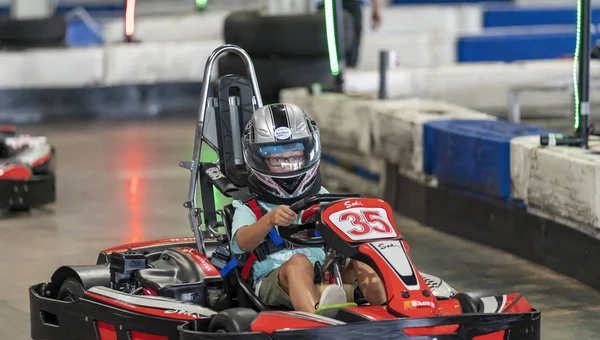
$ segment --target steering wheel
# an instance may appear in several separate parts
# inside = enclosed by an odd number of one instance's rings
[[[287,227],[281,227],[277,229],[281,237],[290,242],[298,245],[310,247],[318,247],[326,244],[322,237],[310,238],[299,238],[296,234],[303,231],[314,230],[316,226],[316,221],[311,221],[311,222],[299,224],[293,224]],[[351,198],[359,198],[364,196],[357,194],[317,194],[303,199],[291,205],[289,208],[297,214],[306,209],[322,203],[336,201]]]

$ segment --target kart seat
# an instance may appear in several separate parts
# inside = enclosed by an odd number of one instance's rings
[[[226,221],[224,221],[224,225],[226,230],[227,239],[232,241],[232,226],[233,218],[235,211],[235,209],[232,204],[227,204],[223,209]]]

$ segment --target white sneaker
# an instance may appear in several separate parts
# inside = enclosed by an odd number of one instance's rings
[[[338,285],[329,285],[323,292],[320,299],[319,303],[318,308],[320,308],[331,305],[346,304],[347,302],[347,297],[344,289]]]

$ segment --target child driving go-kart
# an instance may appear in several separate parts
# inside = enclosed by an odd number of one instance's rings
[[[314,121],[298,106],[290,104],[273,104],[264,106],[254,112],[245,129],[242,140],[244,158],[249,170],[248,182],[250,190],[258,199],[245,202],[236,200],[232,203],[235,209],[232,225],[232,251],[238,255],[249,254],[250,270],[255,292],[263,303],[274,306],[282,306],[299,311],[318,312],[330,306],[338,306],[347,302],[346,294],[343,288],[337,285],[328,286],[318,299],[318,291],[314,283],[314,265],[317,261],[322,264],[326,258],[322,247],[302,247],[289,243],[280,237],[277,230],[299,222],[301,214],[297,214],[288,207],[303,198],[328,191],[321,184],[319,169],[321,150],[319,131]],[[343,283],[357,282],[362,293],[371,305],[381,305],[387,301],[383,284],[373,268],[352,259],[342,272]]]

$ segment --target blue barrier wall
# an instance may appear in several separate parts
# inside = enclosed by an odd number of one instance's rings
[[[576,9],[575,5],[568,7],[555,6],[537,7],[520,7],[512,5],[487,5],[483,12],[483,21],[484,33],[477,35],[460,37],[457,41],[457,53],[456,57],[459,62],[470,62],[499,61],[510,62],[520,60],[553,59],[572,55],[575,49],[576,31]],[[600,24],[600,7],[592,10],[592,22],[596,25]],[[594,45],[600,38],[600,34],[594,32],[591,38]]]
[[[511,2],[514,0],[392,0],[390,4],[397,5],[409,5],[432,4],[452,4],[473,3],[488,3]]]
[[[93,45],[100,45],[104,42],[102,37],[94,33],[82,20],[76,19],[72,19],[68,21],[65,43],[71,47],[81,47]],[[100,26],[100,35],[103,25],[103,21],[99,19],[98,23]]]
[[[425,123],[423,129],[423,167],[426,174],[435,176],[439,183],[504,200],[511,200],[510,145],[511,138],[522,136],[546,134],[552,131],[526,125],[510,123],[505,121],[481,120],[444,120]]]
[[[566,55],[574,55],[576,38],[575,26],[571,29],[549,29],[531,33],[530,29],[516,30],[512,29],[505,34],[501,31],[488,32],[478,35],[460,37],[457,42],[457,61],[462,62],[501,61],[509,62],[519,60],[550,59],[563,57]],[[593,45],[600,37],[600,33],[596,33],[591,36]]]
[[[511,5],[493,6],[487,6],[483,14],[483,27],[498,27],[521,26],[554,25],[576,25],[576,21],[577,13],[574,0],[573,6],[567,7],[519,7]],[[600,8],[592,8],[592,24],[600,24]]]
[[[125,0],[122,5],[108,5],[102,4],[96,5],[92,4],[76,5],[78,4],[66,5],[61,5],[59,4],[56,8],[56,13],[65,14],[73,10],[78,7],[82,7],[83,8],[92,15],[99,13],[103,13],[104,14],[109,13],[113,13],[113,15],[120,15],[122,16],[125,9]],[[10,13],[10,6],[0,6],[0,16],[8,16]]]

